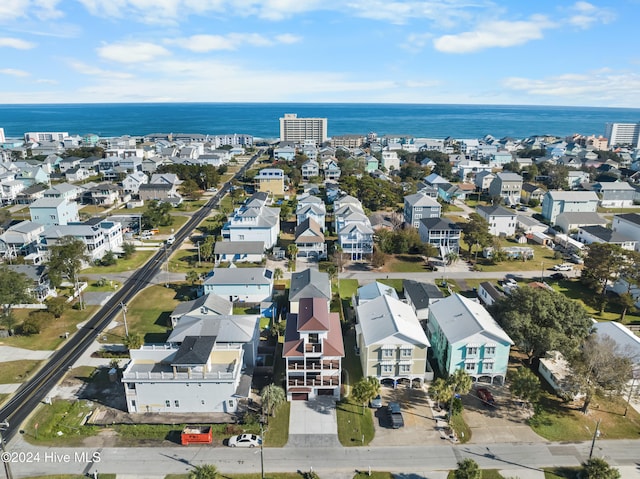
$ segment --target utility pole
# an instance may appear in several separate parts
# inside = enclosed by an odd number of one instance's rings
[[[598,419],[592,440],[589,456],[589,460],[593,459],[592,458],[594,448],[596,440],[599,435],[599,428],[601,420],[602,419]]]
[[[123,319],[125,330],[125,338],[128,338],[129,334],[127,321],[126,317],[127,307],[121,300],[120,304],[122,311],[123,315]]]
[[[3,457],[2,462],[3,462],[6,479],[13,479],[13,477],[10,466],[10,460],[4,460],[9,458],[5,458],[6,454],[4,439],[2,435],[2,431],[10,426],[8,421],[3,421],[5,422],[0,423],[0,450]]]
[[[260,420],[260,429],[261,433],[260,438],[261,439],[260,446],[260,452],[261,472],[261,479],[264,479],[264,457],[263,453],[264,433],[263,426],[264,420],[264,416],[261,415]]]
[[[201,261],[200,246],[200,241],[197,242],[198,261],[198,267],[202,266],[201,265]]]

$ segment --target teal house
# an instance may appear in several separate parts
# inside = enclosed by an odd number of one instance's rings
[[[427,324],[427,335],[432,347],[433,358],[442,374],[451,374],[458,369],[464,369],[475,381],[493,384],[503,384],[506,377],[510,348],[514,343],[481,304],[458,294],[437,301],[430,306]]]

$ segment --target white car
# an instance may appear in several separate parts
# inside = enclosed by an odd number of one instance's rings
[[[167,238],[166,242],[168,245],[172,245],[175,241],[175,237],[173,236],[169,236],[171,237]]]
[[[553,270],[558,271],[571,271],[573,268],[574,267],[570,264],[563,263],[563,264],[554,265]]]
[[[227,444],[231,447],[248,447],[252,448],[254,447],[258,447],[262,445],[262,439],[260,436],[251,434],[243,434],[230,437]]]

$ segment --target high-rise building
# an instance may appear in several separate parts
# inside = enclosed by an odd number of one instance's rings
[[[289,113],[280,118],[280,141],[290,141],[301,144],[308,140],[313,140],[317,146],[327,141],[327,118],[298,118],[297,114]]]
[[[605,135],[609,140],[609,146],[622,145],[629,145],[635,148],[640,146],[640,122],[636,123],[607,123],[605,129]]]
[[[4,128],[0,128],[0,143],[4,143],[6,140],[4,130]]]

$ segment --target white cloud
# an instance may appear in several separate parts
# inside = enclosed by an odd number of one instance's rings
[[[191,51],[200,53],[218,50],[236,50],[244,45],[249,45],[259,47],[267,47],[275,45],[279,43],[290,44],[299,41],[300,37],[290,34],[286,34],[278,35],[272,39],[260,34],[254,33],[231,33],[226,35],[194,35],[189,37],[167,40],[166,44],[174,44]]]
[[[170,52],[162,46],[147,42],[123,42],[119,43],[109,44],[98,48],[97,52],[100,57],[107,60],[123,63],[131,63],[148,62],[160,57],[170,56]]]
[[[20,77],[26,77],[31,75],[27,72],[22,70],[7,68],[3,68],[5,69],[0,69],[0,74],[11,76]]]
[[[407,50],[416,51],[422,50],[433,38],[433,34],[429,33],[417,34],[414,33],[407,36],[406,40],[401,46]]]
[[[61,0],[2,0],[0,3],[0,23],[6,23],[17,19],[29,17],[35,17],[41,20],[48,20],[58,18],[64,15],[61,11],[57,9],[57,5]]]
[[[545,16],[533,16],[529,21],[496,21],[483,23],[477,30],[465,32],[454,35],[444,35],[434,40],[434,47],[439,51],[446,53],[468,53],[496,47],[509,47],[524,44],[530,41],[542,38],[544,29],[554,26]]]
[[[0,47],[8,47],[23,50],[33,49],[36,45],[31,42],[26,41],[21,39],[8,37],[0,37]]]
[[[131,73],[111,71],[102,69],[96,67],[79,61],[73,60],[69,60],[69,65],[77,72],[85,75],[92,76],[97,76],[105,78],[113,78],[126,79],[135,77]]]
[[[622,71],[617,72],[604,68],[584,73],[571,73],[540,79],[535,79],[519,77],[510,77],[503,80],[503,86],[521,93],[537,96],[553,97],[576,100],[584,104],[609,104],[609,106],[623,106],[636,105],[640,103],[640,74]]]
[[[566,21],[573,26],[583,29],[586,29],[597,23],[608,23],[614,20],[615,14],[611,11],[607,9],[597,7],[592,4],[585,1],[578,1],[570,8],[570,15]]]

